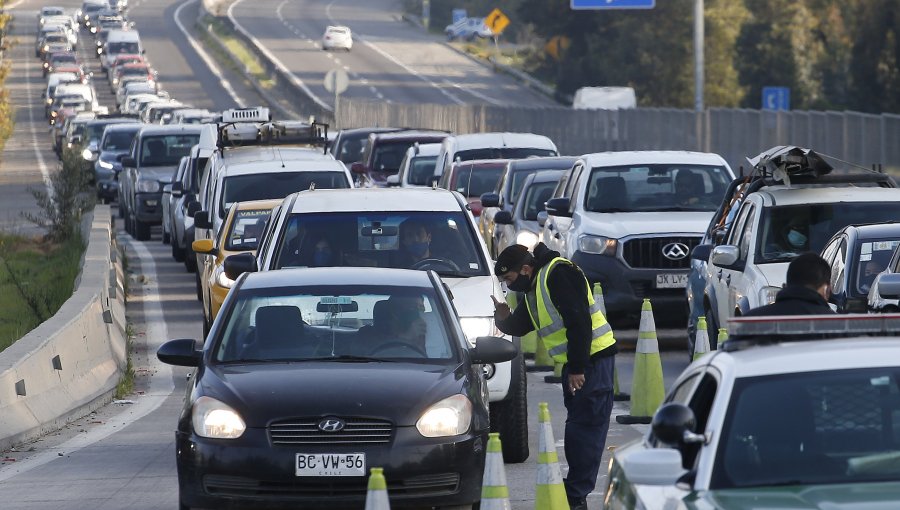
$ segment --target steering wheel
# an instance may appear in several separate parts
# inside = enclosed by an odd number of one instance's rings
[[[427,353],[415,346],[405,342],[399,341],[390,341],[374,348],[370,353],[372,355],[376,355],[384,351],[388,351],[392,349],[398,349],[401,351],[406,350],[411,351],[420,357],[427,358]]]
[[[441,269],[448,269],[452,271],[460,271],[459,267],[452,261],[435,258],[427,258],[412,264],[409,268],[413,270],[431,269],[439,271]]]

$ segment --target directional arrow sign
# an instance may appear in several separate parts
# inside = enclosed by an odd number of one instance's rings
[[[500,34],[509,25],[510,21],[508,17],[498,8],[495,8],[485,19],[485,24],[491,29],[494,34]]]
[[[651,9],[655,7],[655,0],[571,0],[571,9],[597,10],[610,9]]]

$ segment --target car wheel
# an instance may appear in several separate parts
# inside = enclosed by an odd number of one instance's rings
[[[175,239],[171,239],[171,251],[173,259],[177,262],[183,262],[185,258],[185,250],[179,246],[179,242]]]
[[[145,241],[150,239],[150,232],[151,228],[150,224],[139,220],[135,218],[134,223],[134,238],[140,241]]]
[[[521,352],[512,362],[512,369],[509,392],[506,400],[490,404],[490,427],[492,432],[499,432],[503,439],[502,444],[504,463],[523,463],[529,455],[527,413],[527,382],[524,356]]]
[[[719,325],[713,312],[705,307],[703,312],[706,314],[707,324],[707,331],[709,336],[710,350],[716,350],[718,341],[717,342]],[[693,355],[693,348],[690,354]]]

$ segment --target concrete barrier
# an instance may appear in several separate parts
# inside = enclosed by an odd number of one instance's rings
[[[55,315],[30,332],[0,354],[0,450],[4,450],[60,428],[110,401],[127,364],[125,300],[121,262],[116,251],[110,208],[106,204],[95,208],[88,228],[83,229],[88,242],[76,290]]]

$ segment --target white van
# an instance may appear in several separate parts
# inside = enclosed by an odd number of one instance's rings
[[[59,84],[54,91],[54,96],[65,95],[80,95],[91,104],[91,110],[95,110],[99,108],[99,105],[95,91],[92,85],[80,83],[81,82],[69,82]]]
[[[139,33],[134,30],[112,30],[109,34],[106,41],[103,46],[101,55],[100,56],[101,66],[105,71],[114,63],[118,55],[129,54],[140,55],[145,53],[140,41]]]
[[[532,156],[558,156],[557,148],[552,140],[546,136],[528,133],[493,132],[495,133],[480,133],[449,136],[444,139],[441,145],[441,149],[435,165],[434,177],[438,178],[457,160],[466,161],[480,159],[521,159]]]
[[[582,87],[576,91],[573,101],[572,109],[630,109],[636,107],[636,97],[634,89],[630,87]]]

